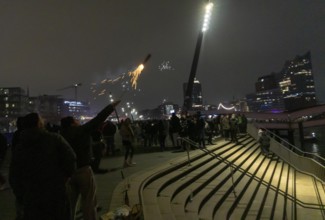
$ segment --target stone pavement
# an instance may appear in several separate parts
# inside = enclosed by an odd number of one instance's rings
[[[136,146],[134,160],[137,164],[135,166],[122,169],[122,165],[124,160],[123,153],[123,148],[120,146],[116,146],[122,150],[114,156],[109,156],[102,159],[100,167],[103,168],[109,169],[109,172],[105,174],[96,174],[95,177],[97,185],[97,195],[98,205],[103,208],[99,211],[98,216],[99,217],[112,210],[109,210],[111,203],[120,203],[124,199],[124,194],[121,194],[121,201],[112,201],[111,202],[114,190],[122,180],[122,171],[125,178],[136,173],[156,165],[165,163],[174,158],[184,156],[185,152],[177,152],[175,148],[171,147],[169,142],[165,152],[161,152],[158,146],[143,148],[145,147]],[[15,218],[14,197],[11,189],[10,188],[6,190],[0,191],[0,220],[12,220]],[[10,155],[7,155],[6,160],[1,169],[1,171],[7,178],[9,165]],[[116,204],[112,206],[119,205]]]

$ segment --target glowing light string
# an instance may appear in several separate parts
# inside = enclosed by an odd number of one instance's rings
[[[234,106],[229,108],[224,106],[222,103],[219,103],[218,108],[219,111],[220,109],[221,108],[227,110],[236,110]]]

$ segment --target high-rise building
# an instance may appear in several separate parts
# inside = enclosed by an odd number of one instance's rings
[[[65,100],[64,99],[62,108],[61,113],[64,116],[70,116],[72,115],[78,118],[79,117],[86,116],[89,114],[90,108],[89,103],[82,101],[69,100]]]
[[[192,107],[195,108],[199,108],[203,106],[202,89],[201,83],[196,79],[194,81],[192,95]],[[185,101],[186,91],[188,83],[183,83],[183,89],[184,99]]]
[[[302,56],[298,56],[294,59],[286,62],[281,72],[281,77],[279,80],[279,86],[282,92],[284,100],[285,108],[287,110],[292,110],[316,105],[316,95],[314,81],[312,71],[312,67],[311,56],[310,52],[308,52]]]
[[[246,96],[250,111],[261,112],[270,112],[289,111],[316,105],[316,100],[315,89],[312,71],[311,58],[310,52],[309,52],[302,56],[298,56],[294,59],[286,62],[281,72],[268,75],[258,78],[258,80],[255,84],[255,92]]]
[[[18,87],[4,87],[0,88],[0,118],[16,118],[19,116],[26,114],[28,111],[27,107],[28,97],[24,90],[22,88]]]
[[[0,90],[0,132],[10,132],[15,123],[17,117],[21,116],[27,113],[28,112],[27,107],[28,97],[24,90],[22,88],[18,87],[1,87]]]
[[[247,102],[249,106],[250,111],[257,112],[277,112],[282,111],[284,110],[284,106],[283,99],[281,91],[279,87],[278,80],[279,74],[273,73],[272,74],[260,77],[256,83],[255,84],[255,93],[250,94],[246,96]]]
[[[30,112],[38,112],[46,122],[56,123],[61,119],[62,115],[63,104],[63,100],[60,95],[40,95],[42,96],[33,97],[29,97],[29,106]]]

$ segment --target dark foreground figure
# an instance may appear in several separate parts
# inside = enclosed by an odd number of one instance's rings
[[[45,130],[41,119],[37,113],[33,113],[26,115],[23,119],[23,124],[24,130],[21,132],[19,141],[14,150],[10,167],[10,183],[17,200],[22,206],[24,220],[36,220],[40,219],[55,220],[63,220],[70,219],[70,209],[69,202],[66,190],[66,184],[68,180],[75,171],[76,167],[76,155],[70,146],[62,136],[54,133],[50,133]]]

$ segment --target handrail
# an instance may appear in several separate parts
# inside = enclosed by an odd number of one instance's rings
[[[319,154],[312,152],[308,152],[304,151],[292,144],[287,141],[278,135],[271,131],[265,128],[261,127],[259,127],[265,130],[268,134],[268,136],[272,137],[275,141],[279,143],[283,146],[289,149],[294,153],[298,154],[298,155],[310,158],[317,161],[318,162],[325,166],[325,158],[321,157]]]
[[[324,183],[325,181],[325,159],[317,154],[303,151],[277,135],[270,131],[265,129],[268,133],[271,138],[270,150],[282,159],[284,160],[292,166],[296,168],[296,169],[314,176],[315,177],[320,180]],[[258,132],[258,128],[264,128],[262,127],[257,127],[253,124],[248,125],[248,132],[251,136],[257,140],[259,139]]]
[[[232,181],[232,190],[235,197],[236,199],[237,197],[235,189],[234,180],[234,171],[233,173],[234,166],[232,163],[226,160],[225,160],[217,154],[214,153],[210,151],[205,148],[202,148],[198,147],[196,142],[188,138],[182,137],[178,137],[178,139],[187,143],[191,146],[195,147],[195,148],[200,150],[210,155],[211,156],[224,162],[229,166],[230,170],[231,177]],[[187,145],[186,147],[188,158],[188,162],[190,166],[190,164],[189,148]]]

